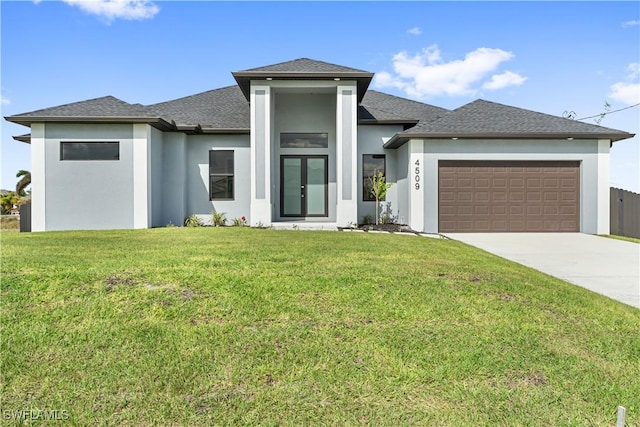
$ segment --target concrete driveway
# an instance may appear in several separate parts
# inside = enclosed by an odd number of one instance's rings
[[[640,244],[580,233],[446,233],[447,237],[458,240],[504,258],[527,266],[640,309]]]

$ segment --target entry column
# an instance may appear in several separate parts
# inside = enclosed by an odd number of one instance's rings
[[[251,130],[250,134],[251,156],[251,169],[250,173],[251,185],[250,222],[252,226],[271,226],[272,218],[271,187],[271,109],[271,88],[266,85],[255,85],[251,83],[250,106]]]
[[[336,152],[337,203],[336,210],[336,217],[337,225],[344,227],[351,223],[356,224],[358,220],[357,215],[357,97],[356,82],[346,82],[337,86]]]

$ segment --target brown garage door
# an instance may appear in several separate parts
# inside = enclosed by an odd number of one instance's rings
[[[580,181],[579,162],[567,161],[439,161],[439,232],[548,232],[552,231],[575,232],[579,231],[579,191]]]

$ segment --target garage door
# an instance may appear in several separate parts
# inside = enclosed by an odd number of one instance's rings
[[[580,230],[579,221],[579,197],[580,175],[579,162],[547,161],[439,161],[439,232],[576,232]]]

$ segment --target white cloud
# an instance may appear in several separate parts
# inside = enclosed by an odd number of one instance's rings
[[[62,0],[67,4],[78,7],[88,13],[104,18],[109,22],[115,19],[136,20],[140,20],[153,18],[159,11],[159,7],[149,0]]]
[[[640,20],[631,20],[623,23],[622,22],[622,27],[625,28],[636,26],[640,25]]]
[[[492,76],[490,81],[484,83],[482,87],[488,90],[496,90],[505,88],[511,86],[517,86],[522,84],[528,79],[520,75],[511,71],[505,71],[504,73],[498,74]]]
[[[625,81],[617,82],[610,86],[609,98],[627,105],[634,105],[640,102],[640,63],[632,63],[627,67],[628,73]]]
[[[502,63],[510,60],[514,57],[513,53],[499,49],[487,48],[479,48],[466,54],[464,59],[447,62],[443,61],[441,52],[437,45],[433,45],[412,56],[404,51],[397,54],[393,57],[393,68],[395,73],[382,72],[377,74],[375,85],[379,87],[395,87],[403,90],[410,96],[421,98],[441,95],[454,96],[466,96],[476,94],[480,86],[489,89],[498,89],[514,85],[522,84],[527,78],[508,71],[501,74],[493,75],[490,80],[482,84]]]
[[[620,102],[627,105],[632,105],[636,104],[640,102],[640,83],[635,83],[619,82],[610,86],[610,92],[609,97],[612,99]]]
[[[418,27],[414,27],[408,30],[407,29],[407,33],[417,36],[422,34],[422,32],[420,28]]]
[[[11,103],[10,99],[5,97],[4,95],[0,95],[0,104],[3,105],[9,105]]]

